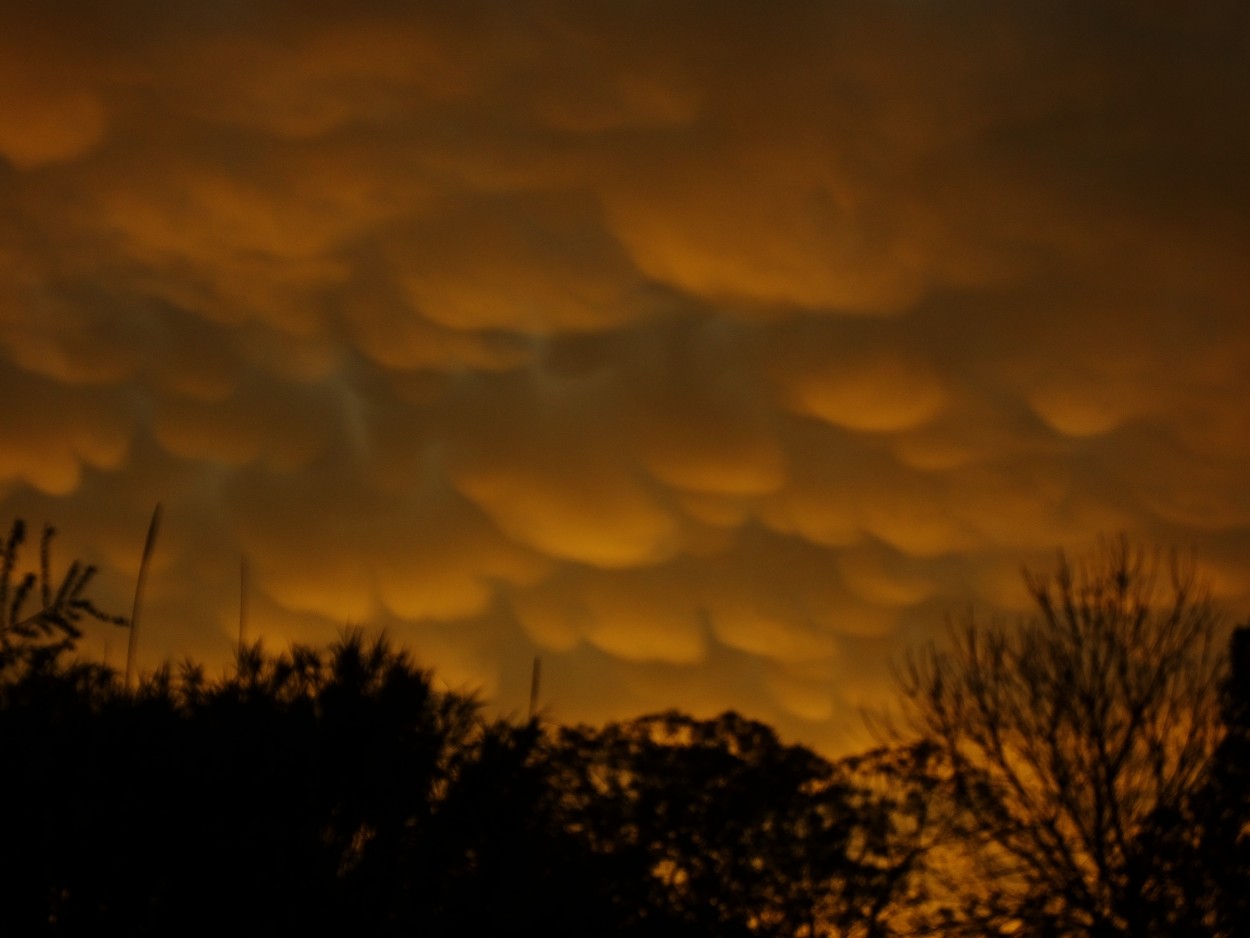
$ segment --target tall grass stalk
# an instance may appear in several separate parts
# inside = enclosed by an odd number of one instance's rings
[[[238,637],[238,659],[241,668],[243,657],[243,652],[246,646],[246,630],[248,595],[248,569],[246,557],[240,559],[240,595]]]
[[[530,720],[534,719],[537,709],[541,675],[541,658],[536,655],[533,662],[528,717]]]
[[[153,552],[162,512],[162,503],[156,502],[148,530],[137,578],[128,641],[125,675],[125,687],[128,692],[132,687],[133,666],[137,645],[138,628],[142,597],[146,581],[148,565]]]

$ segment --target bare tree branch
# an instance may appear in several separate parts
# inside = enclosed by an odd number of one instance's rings
[[[1140,896],[1155,872],[1139,836],[1154,815],[1178,807],[1197,787],[1219,736],[1218,691],[1222,663],[1214,648],[1219,620],[1191,564],[1172,556],[1161,579],[1159,554],[1140,550],[1120,537],[1088,561],[1073,563],[1061,554],[1053,575],[1025,570],[1025,582],[1038,612],[1014,628],[998,621],[986,625],[969,614],[942,650],[932,645],[907,659],[900,681],[911,730],[937,745],[945,766],[944,785],[967,872],[961,891],[965,927],[997,935],[1004,926],[1032,932],[1098,936],[1144,934]]]

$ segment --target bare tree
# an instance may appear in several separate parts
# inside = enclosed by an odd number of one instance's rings
[[[937,747],[939,769],[929,778],[935,797],[949,810],[950,856],[945,864],[950,892],[944,916],[948,932],[1072,936],[1136,936],[1168,933],[1170,916],[1159,906],[1173,890],[1166,862],[1154,855],[1142,835],[1156,816],[1176,809],[1198,788],[1220,732],[1218,689],[1223,662],[1218,652],[1219,619],[1191,564],[1142,551],[1121,537],[1086,562],[1073,563],[1061,554],[1053,575],[1024,574],[1037,614],[1015,627],[966,618],[944,650],[932,645],[908,657],[900,676],[909,727]]]

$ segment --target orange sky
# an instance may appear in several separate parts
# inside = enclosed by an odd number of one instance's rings
[[[0,15],[0,449],[2,515],[60,527],[59,552],[99,562],[99,603],[125,613],[153,503],[166,509],[144,613],[143,664],[186,654],[223,661],[237,628],[239,558],[252,570],[249,631],[271,643],[330,640],[344,622],[388,627],[453,686],[476,686],[503,711],[524,711],[532,655],[544,656],[543,699],[558,720],[597,720],[675,706],[703,715],[734,706],[792,737],[835,749],[859,726],[856,708],[888,689],[888,656],[941,629],[945,613],[1021,609],[1020,563],[1048,567],[1058,546],[1084,552],[1105,532],[1194,549],[1231,617],[1250,611],[1250,24],[1243,3],[1208,1],[1195,13],[1169,3],[872,2],[372,3],[246,2],[7,5]],[[120,664],[125,635],[91,635],[87,650]]]

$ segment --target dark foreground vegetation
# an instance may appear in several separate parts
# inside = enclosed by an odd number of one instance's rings
[[[111,669],[73,657],[81,620],[106,617],[84,599],[91,572],[75,566],[54,584],[44,544],[40,573],[14,583],[21,529],[14,528],[0,576],[0,934],[477,936],[880,936],[900,934],[1065,936],[1250,935],[1249,891],[1250,632],[1236,630],[1225,656],[1212,609],[1181,570],[1157,593],[1151,563],[1121,542],[1090,563],[1029,580],[1039,615],[1010,626],[966,621],[946,646],[917,650],[899,675],[903,717],[880,749],[836,762],[782,741],[766,726],[731,713],[707,721],[672,712],[601,727],[562,728],[488,719],[473,698],[436,690],[430,676],[389,641],[349,631],[328,648],[244,649],[230,674],[212,679],[193,663],[147,675],[131,690]]]

